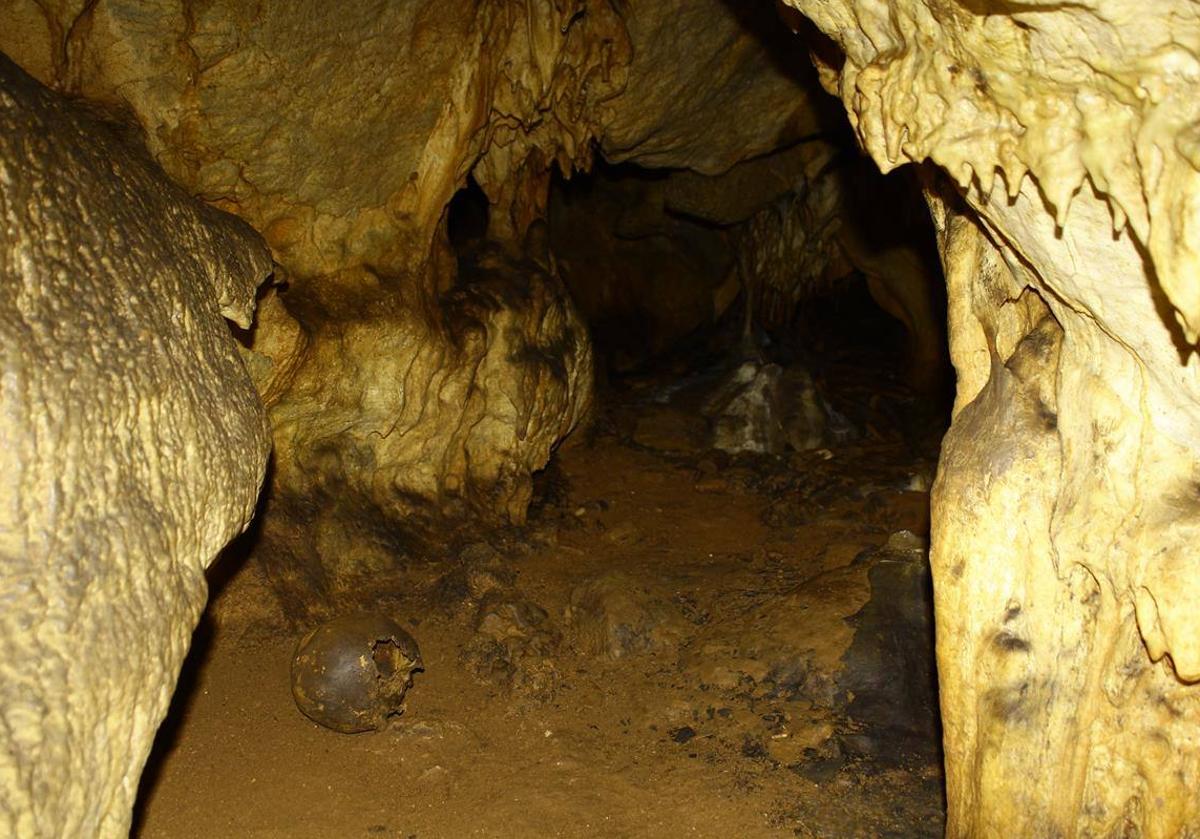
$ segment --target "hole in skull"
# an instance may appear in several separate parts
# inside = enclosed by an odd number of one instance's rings
[[[404,662],[404,654],[400,647],[394,639],[386,638],[375,641],[372,647],[372,657],[380,680],[389,680],[393,678]]]

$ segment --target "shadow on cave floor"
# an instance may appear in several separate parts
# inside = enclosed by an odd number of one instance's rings
[[[297,639],[281,618],[256,562],[228,557],[142,785],[134,835],[142,837],[417,837],[506,836],[934,837],[943,834],[944,812],[926,555],[929,488],[942,421],[904,389],[886,340],[874,349],[839,344],[836,331],[889,330],[888,322],[866,315],[851,295],[811,305],[811,340],[805,349],[815,381],[855,433],[823,447],[781,455],[727,454],[706,445],[706,425],[678,381],[704,381],[704,370],[677,357],[609,384],[604,409],[589,433],[565,446],[540,477],[528,527],[487,538],[358,592],[359,603],[385,609],[407,625],[420,644],[427,671],[418,675],[404,715],[382,732],[345,736],[320,728],[298,713],[289,690],[289,665]]]

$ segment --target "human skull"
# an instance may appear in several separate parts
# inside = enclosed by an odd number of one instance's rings
[[[341,733],[352,733],[376,730],[385,727],[390,719],[403,713],[405,697],[415,671],[423,669],[419,649],[414,639],[391,618],[376,613],[361,613],[339,617],[312,630],[300,641],[292,662],[291,675],[293,696],[299,709],[314,722]]]

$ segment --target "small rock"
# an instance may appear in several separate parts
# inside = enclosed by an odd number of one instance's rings
[[[425,770],[419,777],[418,781],[422,783],[433,784],[446,783],[448,780],[450,772],[440,765],[435,765]]]
[[[688,725],[669,730],[668,734],[670,739],[679,744],[685,744],[692,740],[696,735],[696,731]]]
[[[608,573],[581,583],[572,591],[565,617],[573,631],[576,648],[582,653],[604,656],[614,660],[633,654],[660,648],[677,640],[681,634],[682,618],[671,613],[669,607],[657,600],[634,580],[622,574]]]
[[[799,762],[790,767],[796,773],[810,781],[817,784],[826,784],[833,780],[845,765],[845,757],[823,757]]]
[[[561,680],[551,657],[560,643],[560,636],[553,626],[546,611],[536,604],[513,594],[496,591],[486,595],[480,604],[476,619],[476,633],[463,650],[462,659],[473,674],[481,680],[502,683],[512,690],[542,700],[549,700],[556,692]]]
[[[632,522],[627,520],[619,523],[608,530],[604,535],[604,539],[609,542],[620,545],[629,545],[637,543],[640,539],[641,535],[636,525]]]
[[[928,492],[931,486],[931,482],[927,476],[919,472],[908,477],[905,483],[904,488],[909,491],[920,492]]]
[[[742,756],[751,759],[758,759],[765,758],[769,756],[766,748],[758,738],[750,736],[746,736],[743,741],[741,752]]]
[[[907,530],[901,530],[890,535],[885,547],[886,550],[904,553],[925,553],[928,547],[926,540]]]
[[[725,493],[730,491],[730,486],[725,480],[715,477],[707,477],[696,481],[693,487],[697,492],[711,494]]]
[[[406,730],[406,733],[411,736],[426,739],[439,738],[443,735],[439,727],[428,722],[422,721],[409,726]]]

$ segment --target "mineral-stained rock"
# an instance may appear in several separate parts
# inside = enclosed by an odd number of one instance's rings
[[[1200,439],[1200,361],[1190,344],[1200,326],[1200,203],[1200,161],[1196,154],[1200,20],[1192,3],[1167,1],[1148,8],[1119,0],[1055,8],[893,1],[879,4],[792,0],[842,51],[819,49],[823,83],[843,99],[861,141],[882,167],[932,157],[957,182],[961,196],[931,184],[949,295],[951,355],[958,372],[957,403],[933,495],[932,557],[951,836],[1185,836],[1200,828],[1200,653],[1197,592],[1196,440]]]
[[[741,691],[787,700],[800,700],[826,710],[834,708],[838,693],[837,678],[856,634],[848,619],[868,603],[871,595],[867,565],[852,565],[819,574],[793,590],[779,594],[755,608],[746,610],[725,624],[715,623],[704,628],[681,657],[681,665],[703,684],[720,690]]]
[[[443,209],[476,160],[487,155],[485,187],[499,189],[536,149],[547,175],[554,159],[566,170],[590,159],[597,103],[621,90],[629,57],[626,33],[607,1],[589,3],[585,11],[548,0],[520,2],[453,0],[337,5],[315,2],[151,2],[108,0],[101,3],[25,4],[0,27],[0,49],[19,50],[18,58],[44,81],[132,111],[145,130],[150,149],[169,174],[199,194],[236,212],[264,234],[278,259],[299,282],[366,265],[385,275],[407,275],[427,261]]]
[[[1181,499],[1197,468],[1191,442],[1200,432],[1194,361],[1182,365],[1158,312],[1143,258],[1128,236],[1111,237],[1103,204],[1092,196],[1075,199],[1075,224],[1057,232],[1037,196],[1024,194],[989,211],[1003,231],[991,239],[972,221],[947,210],[943,223],[952,306],[952,348],[960,375],[959,403],[934,491],[934,572],[952,823],[962,833],[1010,820],[1033,833],[1087,831],[1102,835],[1127,822],[1139,824],[1145,835],[1168,836],[1200,822],[1194,799],[1200,706],[1190,626],[1195,614],[1188,581],[1198,573],[1190,547],[1198,513]],[[1036,270],[1016,263],[1008,242],[1019,242]],[[1077,790],[1074,799],[1049,790],[1045,785]]]
[[[722,173],[740,161],[773,151],[801,137],[816,133],[823,125],[821,96],[812,87],[812,70],[797,40],[779,24],[769,3],[732,3],[723,0],[672,0],[668,2],[641,2],[625,4],[622,15],[634,53],[623,95],[605,102],[601,150],[610,161],[631,161],[653,168],[686,168],[709,175]]]
[[[193,201],[165,178],[143,153],[124,147],[114,132],[44,89],[0,55],[0,352],[3,356],[0,437],[0,832],[6,836],[126,836],[139,776],[205,600],[204,568],[251,517],[270,443],[265,418],[222,315],[249,326],[256,286],[272,269],[267,249],[246,224]]]
[[[348,575],[389,566],[399,551],[395,524],[418,526],[425,514],[479,513],[487,523],[522,520],[531,471],[543,467],[551,449],[577,423],[591,395],[588,337],[552,271],[521,265],[456,282],[445,234],[447,204],[473,168],[492,205],[491,232],[517,254],[526,230],[543,208],[552,164],[566,171],[590,163],[601,102],[623,88],[629,40],[611,5],[451,0],[335,6],[316,3],[115,3],[32,7],[6,18],[0,38],[46,81],[135,116],[154,155],[171,175],[195,193],[242,216],[263,233],[281,266],[280,283],[264,297],[261,320],[243,337],[247,364],[270,411],[276,439],[270,510],[282,517],[283,549],[271,575],[286,588],[326,590]]]
[[[319,324],[287,390],[270,409],[276,440],[273,511],[281,521],[266,520],[268,533],[278,550],[267,552],[270,572],[292,607],[303,610],[307,590],[333,594],[358,575],[392,568],[407,546],[395,536],[395,523],[404,523],[406,538],[421,537],[429,527],[467,514],[490,524],[522,523],[532,493],[531,472],[545,465],[554,446],[580,422],[590,406],[592,366],[588,335],[560,282],[531,263],[511,264],[505,256],[485,259],[474,281],[446,293],[435,311],[424,314],[403,305],[387,291],[305,318]]]

